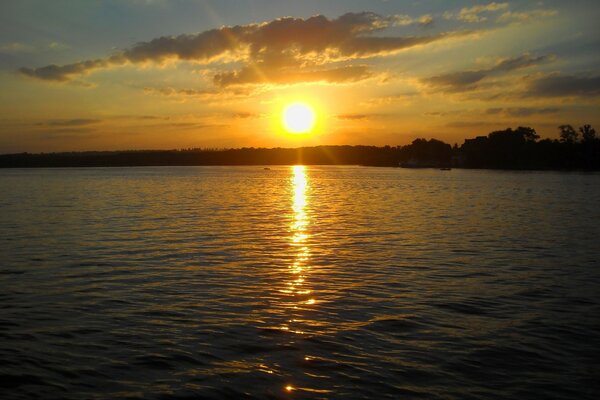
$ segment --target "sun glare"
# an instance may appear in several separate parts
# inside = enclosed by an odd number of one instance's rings
[[[295,134],[300,134],[309,133],[314,127],[316,120],[316,115],[312,107],[304,103],[296,102],[285,107],[282,114],[282,123],[285,130],[290,133]]]

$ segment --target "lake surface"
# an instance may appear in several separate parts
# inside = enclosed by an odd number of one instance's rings
[[[0,397],[4,399],[228,398],[235,399],[596,399],[600,391],[600,197],[600,174],[455,170],[450,171],[347,167],[295,167],[205,167],[0,170]]]

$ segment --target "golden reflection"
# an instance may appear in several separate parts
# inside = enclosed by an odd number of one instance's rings
[[[292,204],[293,216],[290,228],[291,234],[291,244],[296,250],[294,261],[290,267],[288,267],[292,275],[290,280],[287,284],[288,288],[286,291],[295,296],[301,296],[310,293],[310,290],[304,287],[305,283],[306,274],[309,268],[307,264],[310,256],[310,252],[308,246],[309,234],[307,230],[309,223],[309,218],[306,210],[307,206],[307,199],[308,181],[305,166],[298,165],[292,167],[292,185],[293,193]],[[295,299],[293,308],[297,310],[297,303],[312,304],[300,299]]]
[[[287,266],[288,277],[278,291],[286,297],[282,304],[291,311],[292,316],[296,316],[298,312],[302,312],[316,303],[311,289],[307,287],[307,279],[310,268],[309,262],[310,258],[310,236],[309,229],[310,219],[308,211],[308,195],[309,185],[306,168],[302,166],[293,166],[291,172],[292,210],[291,219],[289,227],[290,236],[289,241],[293,257],[291,264]],[[292,319],[293,326],[282,324],[279,329],[298,334],[306,334],[302,328],[304,323],[294,323],[297,319]]]
[[[313,308],[319,302],[315,298],[313,291],[308,285],[310,281],[309,277],[311,252],[310,247],[310,214],[308,206],[309,202],[309,181],[305,166],[293,166],[291,179],[292,199],[292,213],[289,228],[290,235],[289,242],[293,256],[291,263],[287,267],[288,276],[279,292],[283,294],[286,299],[283,303],[288,310],[288,320],[282,323],[278,328],[282,330],[298,336],[310,334],[312,330],[306,328],[315,326],[314,322],[304,315],[307,311]],[[299,391],[313,392],[315,389],[294,386],[290,383],[283,387],[286,392]],[[305,360],[310,359],[306,355]]]

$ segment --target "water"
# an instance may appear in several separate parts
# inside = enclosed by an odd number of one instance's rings
[[[413,170],[351,167],[190,167],[180,168],[49,169],[0,171],[0,388],[1,398],[88,399],[143,398],[375,399],[396,398],[459,399],[598,398],[600,365],[600,175],[583,173]]]

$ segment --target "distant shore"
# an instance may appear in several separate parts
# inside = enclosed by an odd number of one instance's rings
[[[90,151],[82,152],[0,154],[0,168],[132,167],[137,166],[213,166],[274,165],[352,165],[421,168],[464,168],[530,170],[600,170],[600,139],[592,135],[579,140],[575,137],[563,137],[559,140],[541,139],[532,128],[521,127],[493,132],[488,135],[466,140],[460,147],[456,144],[452,146],[436,139],[417,139],[407,146],[368,146],[332,145],[292,148],[189,149],[171,150]]]

